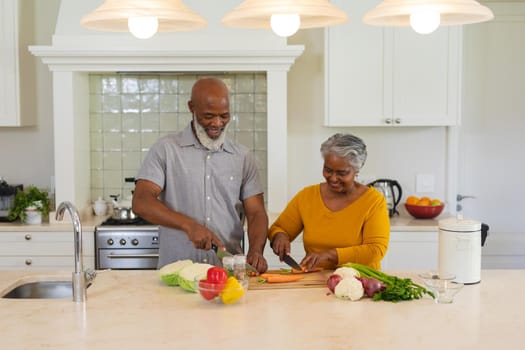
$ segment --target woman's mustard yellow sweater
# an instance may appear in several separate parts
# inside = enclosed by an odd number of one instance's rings
[[[369,189],[355,201],[343,209],[335,212],[328,209],[323,202],[320,191],[320,184],[304,187],[290,202],[285,209],[271,226],[269,232],[270,242],[277,233],[284,232],[292,241],[303,231],[303,242],[306,253],[322,251],[335,248],[338,256],[338,265],[350,262],[360,263],[379,270],[381,259],[385,256],[389,242],[390,228],[390,223],[385,199],[383,195],[373,188]],[[325,268],[335,268],[335,266],[321,266]]]

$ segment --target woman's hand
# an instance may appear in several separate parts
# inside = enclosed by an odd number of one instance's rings
[[[338,261],[337,252],[335,249],[330,249],[325,251],[308,253],[305,257],[301,262],[300,265],[305,268],[306,271],[314,269],[320,265],[324,265],[328,263],[332,265],[336,265]]]
[[[274,253],[279,256],[280,261],[282,261],[285,255],[291,254],[290,253],[290,242],[289,238],[285,233],[279,232],[274,237],[271,243],[271,247],[272,247]]]

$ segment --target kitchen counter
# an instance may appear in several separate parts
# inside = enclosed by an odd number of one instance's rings
[[[419,232],[424,231],[433,231],[438,232],[439,219],[440,220],[450,216],[442,215],[434,219],[416,219],[408,215],[393,216],[390,220],[390,225],[391,231],[401,231],[406,232],[415,231]]]
[[[404,208],[400,208],[400,215],[395,216],[390,219],[391,231],[401,231],[406,232],[415,231],[419,232],[424,231],[438,231],[438,221],[451,216],[445,212],[434,219],[415,219],[408,214]],[[50,215],[50,222],[43,223],[39,225],[31,225],[23,224],[18,220],[14,222],[0,222],[0,233],[3,231],[53,231],[71,231],[72,229],[70,216],[65,212],[63,221],[56,221],[54,211]],[[95,227],[109,217],[109,215],[101,216],[96,216],[88,214],[89,210],[82,211],[81,223],[84,231],[94,231]],[[268,213],[269,221],[270,226],[277,218],[280,213]]]
[[[54,220],[55,212],[50,213],[50,218],[49,222],[44,222],[38,225],[32,225],[24,224],[17,220],[13,222],[0,222],[0,233],[3,231],[8,231],[12,232],[17,231],[50,231],[54,232],[67,231],[72,231],[73,228],[71,219],[68,213],[64,213],[63,221],[58,221]],[[103,216],[86,215],[81,217],[81,223],[84,231],[94,231],[95,227],[101,223],[109,217],[109,215]]]
[[[406,232],[415,231],[419,232],[424,231],[438,231],[438,221],[452,216],[448,213],[443,213],[437,217],[433,219],[416,219],[406,212],[406,209],[400,208],[399,210],[400,214],[390,218],[390,223],[391,231],[401,231]],[[280,213],[268,213],[269,221],[270,226],[278,217]]]
[[[436,304],[428,297],[419,300],[399,303],[377,302],[365,299],[355,302],[340,300],[329,294],[326,288],[264,290],[248,290],[245,302],[226,306],[203,301],[198,295],[186,292],[177,287],[169,287],[162,284],[154,271],[112,271],[100,273],[88,291],[88,300],[84,305],[67,300],[22,300],[0,299],[0,327],[2,348],[7,349],[169,349],[355,349],[474,349],[521,348],[525,323],[525,300],[518,291],[525,289],[525,270],[483,270],[481,284],[467,286],[457,295],[453,304]],[[0,293],[22,279],[39,279],[44,272],[0,271]],[[47,276],[71,278],[71,272],[48,272]],[[415,277],[415,271],[391,273],[400,276]],[[514,290],[510,296],[504,295],[506,288]]]
[[[390,220],[391,227],[391,231],[399,231],[408,232],[415,231],[419,232],[424,231],[438,231],[439,220],[447,219],[454,216],[447,212],[443,212],[435,218],[431,219],[417,219],[411,216],[406,210],[405,206],[400,203],[398,210],[400,215],[394,215]]]

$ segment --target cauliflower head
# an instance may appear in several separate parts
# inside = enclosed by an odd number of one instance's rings
[[[358,271],[351,267],[338,267],[333,273],[333,274],[337,274],[344,278],[350,278],[356,276],[356,277],[360,277],[360,275]]]
[[[334,292],[335,296],[341,299],[348,299],[354,301],[356,301],[362,298],[364,294],[364,289],[361,282],[353,276],[351,277],[347,277],[342,279],[336,286]]]

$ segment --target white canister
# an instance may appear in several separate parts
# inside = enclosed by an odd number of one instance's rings
[[[456,277],[455,281],[466,284],[473,284],[481,282],[481,223],[477,221],[464,219],[450,218],[439,221],[439,269],[440,271],[453,273]]]
[[[106,213],[107,208],[107,204],[101,197],[97,197],[99,198],[93,203],[93,210],[95,214],[95,215],[99,216],[107,214]]]
[[[26,209],[25,214],[26,215],[24,223],[26,224],[33,225],[40,225],[42,222],[42,213],[39,211],[35,209]]]

